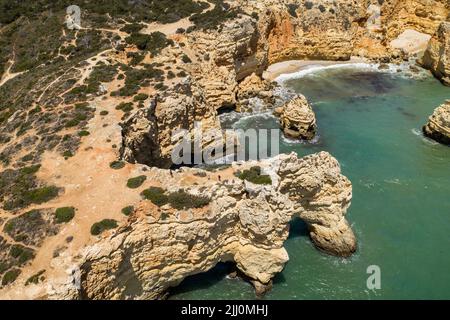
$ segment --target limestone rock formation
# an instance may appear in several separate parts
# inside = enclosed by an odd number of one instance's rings
[[[235,164],[233,170],[243,170],[256,164],[260,165],[264,173],[271,176],[272,185],[257,185],[233,177],[223,181],[185,188],[188,194],[208,196],[210,203],[205,207],[196,209],[176,210],[167,205],[159,208],[148,201],[141,203],[126,225],[110,236],[85,249],[82,260],[78,263],[79,273],[74,282],[80,282],[80,290],[67,288],[69,281],[60,286],[54,285],[49,298],[61,298],[61,293],[73,292],[75,298],[100,299],[161,298],[170,287],[178,285],[187,276],[207,271],[220,262],[233,261],[239,270],[255,284],[259,291],[269,287],[274,276],[281,271],[290,258],[282,245],[289,235],[289,222],[297,214],[309,225],[311,238],[315,245],[326,252],[341,256],[348,256],[356,250],[356,240],[345,218],[345,214],[352,198],[351,182],[341,174],[338,162],[327,153],[323,152],[300,159],[294,154],[284,155],[258,163],[241,165]],[[170,179],[166,171],[160,171],[171,191],[177,191],[180,187]],[[199,173],[199,169],[184,169],[180,174],[185,175]]]
[[[275,85],[268,81],[263,79],[254,73],[247,77],[242,81],[239,84],[237,92],[237,106],[236,110],[240,112],[244,112],[261,111],[273,107],[275,101],[274,94],[273,90]]]
[[[425,135],[443,144],[450,145],[450,100],[448,100],[435,110],[433,114],[429,119],[428,123],[423,127],[423,131]]]
[[[133,163],[140,163],[162,168],[169,168],[173,165],[171,155],[176,143],[172,140],[177,131],[184,130],[193,135],[196,125],[205,132],[201,145],[205,148],[211,144],[221,133],[216,111],[204,102],[204,96],[202,91],[191,78],[187,78],[184,82],[169,89],[154,98],[148,107],[139,110],[122,124],[123,143],[121,153],[123,159]]]
[[[310,140],[314,138],[317,128],[315,115],[311,106],[303,95],[298,95],[297,97],[287,103],[283,106],[276,110],[276,114],[279,114],[280,118],[281,126],[286,136],[302,139]]]
[[[432,38],[429,43],[427,50],[422,58],[421,63],[424,67],[432,71],[435,76],[439,79],[446,85],[450,86],[450,22],[443,22],[436,33]]]

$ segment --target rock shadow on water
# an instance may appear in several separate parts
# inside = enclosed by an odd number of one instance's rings
[[[169,299],[177,299],[177,296],[194,291],[199,290],[203,290],[212,288],[218,283],[226,279],[228,275],[236,270],[235,264],[232,262],[220,262],[214,267],[210,270],[206,272],[199,274],[190,276],[186,278],[176,287],[171,288],[168,295]]]

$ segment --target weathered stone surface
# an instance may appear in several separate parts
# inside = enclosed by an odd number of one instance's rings
[[[286,136],[302,139],[310,140],[314,138],[317,128],[315,115],[310,104],[304,96],[300,95],[290,101],[278,110],[275,112],[280,113],[280,118],[281,126]]]
[[[424,55],[421,61],[422,66],[432,71],[435,76],[439,79],[446,85],[450,86],[450,22],[445,22],[440,25],[438,30],[432,38],[429,43],[427,50]]]
[[[242,81],[239,84],[237,92],[237,106],[236,110],[240,112],[262,111],[268,109],[272,108],[275,102],[274,94],[273,90],[275,85],[253,73],[253,74],[247,77]]]
[[[427,124],[423,127],[423,131],[425,135],[443,144],[450,145],[450,100],[448,100],[435,110],[433,114],[429,119]]]
[[[232,179],[202,187],[192,186],[185,190],[189,193],[207,195],[212,201],[206,208],[186,210],[163,209],[167,216],[163,218],[160,210],[149,202],[143,202],[126,225],[112,235],[85,249],[82,260],[78,264],[80,271],[81,290],[68,290],[68,280],[63,287],[54,285],[50,298],[60,298],[60,292],[73,292],[79,298],[97,299],[162,298],[168,288],[177,285],[187,276],[207,271],[221,261],[234,261],[237,267],[255,286],[260,295],[268,289],[274,276],[281,271],[289,258],[283,244],[289,234],[289,221],[298,214],[308,224],[313,242],[321,249],[332,254],[347,256],[356,250],[356,240],[345,218],[346,211],[350,204],[352,193],[351,183],[341,174],[338,162],[327,153],[323,152],[300,159],[295,154],[285,155],[259,163],[265,172],[272,177],[272,185],[252,186],[253,193],[246,192],[246,182],[238,179]],[[256,163],[250,163],[238,169],[243,169]],[[173,185],[171,189],[176,190],[179,186]],[[186,175],[192,169],[185,169]]]

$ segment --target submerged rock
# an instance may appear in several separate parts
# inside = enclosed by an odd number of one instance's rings
[[[302,139],[310,140],[315,137],[317,127],[316,124],[316,118],[311,106],[303,95],[298,95],[298,96],[281,107],[275,110],[275,114],[279,115],[282,128],[286,136]]]
[[[427,50],[424,55],[420,62],[424,68],[431,70],[432,73],[446,85],[450,87],[450,22],[443,22],[439,27],[438,31],[434,35],[430,41]]]
[[[423,131],[425,135],[443,144],[450,145],[450,100],[448,100],[435,110],[433,114],[429,119],[428,123],[423,127]]]

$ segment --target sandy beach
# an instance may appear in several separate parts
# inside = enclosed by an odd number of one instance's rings
[[[318,60],[291,60],[273,64],[269,66],[267,70],[263,73],[263,78],[268,80],[273,81],[278,77],[283,74],[289,74],[308,69],[312,67],[321,66],[326,66],[342,64],[367,63],[367,60],[362,58],[357,57],[353,57],[347,61],[340,61]]]

